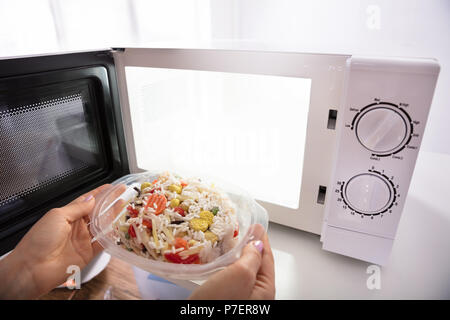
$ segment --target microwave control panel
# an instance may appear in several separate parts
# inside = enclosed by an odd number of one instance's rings
[[[399,223],[425,127],[440,67],[436,61],[425,59],[375,58],[351,57],[347,62],[346,97],[343,103],[343,114],[339,124],[338,142],[334,162],[335,166],[330,185],[331,192],[327,194],[325,218],[321,238],[325,249],[382,265],[386,263]]]

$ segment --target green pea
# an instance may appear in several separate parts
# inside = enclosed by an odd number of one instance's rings
[[[211,212],[214,214],[212,215],[216,215],[218,213],[219,209],[218,207],[213,207],[211,210]]]

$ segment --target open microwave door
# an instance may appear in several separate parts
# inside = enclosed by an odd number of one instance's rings
[[[199,172],[231,182],[247,190],[268,210],[271,221],[319,234],[322,226],[326,187],[330,180],[337,124],[335,115],[339,112],[347,55],[333,55],[199,49],[160,49],[126,48],[114,50],[113,54],[116,70],[129,167],[131,172],[159,169],[186,172]]]

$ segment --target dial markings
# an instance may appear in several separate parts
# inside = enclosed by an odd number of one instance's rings
[[[339,181],[340,187],[337,191],[339,191],[341,200],[338,201],[344,201],[344,209],[350,209],[350,214],[354,215],[355,213],[361,215],[361,217],[366,216],[370,216],[372,220],[374,216],[378,216],[383,217],[386,212],[391,213],[393,207],[397,200],[397,188],[394,184],[392,178],[390,178],[384,173],[374,169],[368,169],[369,174],[364,174],[356,175],[347,182],[343,181]],[[372,175],[385,182],[388,187],[387,203],[381,209],[370,212],[366,212],[362,210],[357,209],[348,199],[347,188],[349,182],[356,178],[360,176],[366,176],[368,175]]]
[[[414,133],[414,123],[408,113],[405,109],[393,103],[385,101],[378,101],[361,108],[353,117],[350,127],[351,130],[355,130],[359,142],[367,149],[371,151],[371,156],[380,158],[384,157],[388,157],[398,153],[408,146]],[[367,130],[363,130],[363,138],[358,131],[360,120],[366,117],[370,112],[370,119],[364,120],[364,126],[360,129],[367,125],[367,121],[373,124],[380,116],[391,117],[389,118],[380,118],[384,121],[390,118],[391,124],[385,123],[381,123],[381,125],[388,125],[388,128],[395,128],[397,136],[393,136],[393,138],[400,139],[401,130],[399,126],[401,124],[394,124],[402,119],[405,133],[403,139],[399,140],[397,146],[393,140],[389,143],[389,137],[387,136],[383,138],[377,138],[377,136],[367,136]],[[390,145],[391,150],[387,150],[383,151],[383,147],[380,145],[376,148],[372,149],[372,143],[380,144],[379,143],[383,143],[386,147]],[[374,137],[381,140],[370,142]],[[393,114],[389,115],[388,110],[392,110]],[[384,130],[379,131],[382,137]],[[387,111],[377,111],[384,109]],[[353,111],[358,109],[352,108]],[[397,113],[397,117],[393,116]]]

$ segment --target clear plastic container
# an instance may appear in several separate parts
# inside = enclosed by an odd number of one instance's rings
[[[130,263],[153,274],[173,279],[194,280],[203,279],[232,263],[240,257],[242,249],[251,240],[259,238],[261,235],[256,234],[258,229],[254,228],[254,224],[261,224],[267,231],[268,221],[267,211],[261,206],[243,190],[219,179],[190,174],[183,177],[200,177],[204,183],[213,183],[217,188],[226,193],[234,204],[239,225],[239,237],[235,247],[213,261],[206,264],[177,264],[149,259],[128,251],[115,243],[113,236],[112,223],[122,211],[125,204],[133,199],[136,195],[135,187],[139,188],[142,182],[155,180],[162,172],[147,172],[127,175],[113,182],[111,187],[97,199],[95,207],[91,215],[90,229],[92,234],[107,252],[113,256]]]

